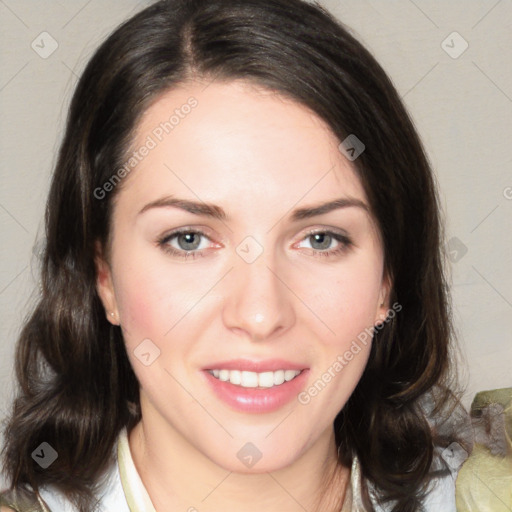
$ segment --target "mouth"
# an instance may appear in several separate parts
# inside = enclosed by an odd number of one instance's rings
[[[306,386],[309,369],[306,365],[293,363],[282,359],[259,361],[239,359],[214,363],[204,368],[202,372],[215,397],[231,408],[239,412],[250,413],[266,413],[276,411],[293,400]]]
[[[279,386],[294,379],[301,374],[303,370],[280,369],[276,371],[271,371],[259,372],[223,369],[214,369],[212,370],[206,370],[215,378],[224,382],[229,382],[234,385],[246,388],[266,389]]]

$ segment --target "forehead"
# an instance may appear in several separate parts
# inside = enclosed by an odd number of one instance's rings
[[[157,195],[172,194],[182,197],[225,205],[227,210],[241,211],[246,215],[275,214],[276,208],[284,211],[292,206],[345,196],[366,200],[363,188],[351,164],[338,149],[339,142],[324,121],[306,107],[277,93],[243,81],[215,82],[208,84],[194,82],[182,85],[163,94],[147,109],[136,128],[131,152],[138,152],[138,157],[124,183],[118,200],[136,207],[155,199]]]

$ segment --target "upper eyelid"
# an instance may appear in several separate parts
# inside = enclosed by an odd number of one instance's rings
[[[314,235],[312,234],[322,233],[335,234],[343,236],[350,237],[349,233],[345,230],[340,228],[312,228],[307,230],[307,232],[302,236]]]
[[[164,240],[169,239],[184,233],[195,233],[208,238],[211,239],[211,236],[207,230],[203,228],[199,228],[187,227],[186,226],[182,228],[177,228],[165,233],[159,237],[159,240]]]
[[[324,234],[333,235],[341,244],[341,240],[339,238],[345,239],[347,243],[353,244],[353,238],[346,230],[338,228],[310,228],[300,237],[299,242],[307,238],[316,234],[320,234],[320,233]]]
[[[304,240],[310,236],[321,233],[336,235],[348,239],[346,240],[353,244],[352,238],[344,229],[326,228],[318,227],[320,228],[312,228],[303,233],[297,242],[294,242],[294,244]],[[159,238],[159,243],[166,243],[177,236],[184,233],[194,233],[204,237],[213,242],[212,238],[207,231],[202,228],[191,228],[185,227],[176,229],[167,234],[164,235]]]
[[[345,247],[354,246],[353,238],[349,234],[342,231],[329,230],[325,229],[324,230],[320,229],[321,230],[313,230],[305,234],[299,241],[294,243],[294,245],[302,242],[310,237],[320,233],[329,235],[337,241],[340,245]],[[334,251],[337,249],[332,249],[328,251],[321,251],[312,249],[321,253],[327,253],[330,251]]]

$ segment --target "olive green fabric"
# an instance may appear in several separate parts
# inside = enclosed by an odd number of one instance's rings
[[[17,512],[51,512],[48,507],[41,498],[35,495],[35,493],[25,489],[16,489],[12,490],[8,490],[0,493],[0,506],[6,506]]]
[[[456,503],[458,512],[512,512],[512,388],[481,392],[476,395],[471,408],[471,414],[474,419],[475,431],[475,443],[473,451],[459,472],[456,484]]]

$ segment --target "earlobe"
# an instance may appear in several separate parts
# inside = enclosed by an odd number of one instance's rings
[[[119,317],[113,284],[112,275],[110,267],[103,255],[101,244],[97,241],[95,245],[95,257],[96,279],[96,289],[106,313],[107,320],[114,325],[119,325]]]
[[[391,286],[391,282],[389,276],[385,275],[382,281],[381,290],[379,296],[379,304],[377,310],[377,314],[375,320],[375,324],[379,324],[386,320],[390,306],[389,301]]]

